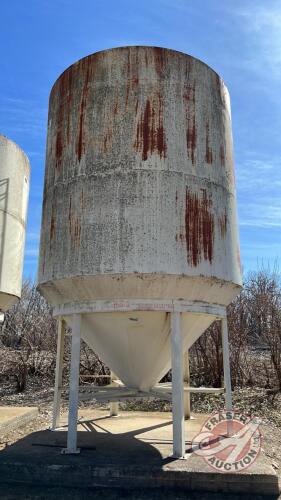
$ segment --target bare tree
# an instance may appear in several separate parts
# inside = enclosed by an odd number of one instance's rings
[[[55,362],[56,338],[56,322],[52,317],[50,309],[46,302],[37,291],[35,285],[27,281],[23,284],[22,297],[18,303],[6,313],[1,335],[2,347],[1,352],[3,361],[2,366],[2,372],[10,371],[16,379],[17,390],[21,391],[25,390],[28,375],[36,375],[41,376],[49,374],[53,367]]]

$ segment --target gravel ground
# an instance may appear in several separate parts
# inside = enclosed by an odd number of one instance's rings
[[[245,414],[260,417],[262,422],[261,428],[263,436],[263,448],[264,452],[271,462],[271,465],[281,478],[281,393],[269,394],[264,389],[258,388],[248,388],[233,391],[233,398],[234,408]],[[2,396],[0,402],[1,405],[36,406],[39,408],[39,415],[36,420],[25,426],[14,431],[0,439],[0,450],[20,439],[32,432],[40,430],[47,429],[50,425],[52,411],[53,389],[49,387],[42,388],[42,381],[34,378],[30,383],[27,389],[24,393],[18,394],[14,393],[10,384],[1,388]],[[197,413],[205,413],[209,414],[223,407],[224,399],[222,395],[214,395],[208,396],[199,394],[197,395],[192,395],[192,410]],[[171,404],[154,399],[149,401],[145,400],[132,401],[122,404],[121,408],[127,411],[171,411]],[[62,393],[62,411],[67,409],[67,400],[66,393]],[[80,407],[97,407],[102,408],[101,405],[96,405],[92,403],[82,403]]]
[[[19,498],[28,500],[61,499],[71,499],[116,500],[122,498],[133,500],[157,500],[161,499],[170,500],[243,500],[251,500],[253,496],[249,496],[203,493],[182,493],[174,491],[156,491],[137,490],[131,491],[108,489],[80,490],[73,488],[69,489],[5,485],[1,484],[0,499],[9,500],[15,500]],[[248,388],[233,391],[233,400],[235,409],[240,410],[242,413],[260,417],[262,422],[261,428],[263,436],[263,449],[265,454],[269,459],[273,468],[281,478],[281,393],[271,394],[261,388]],[[16,394],[10,384],[2,384],[0,405],[35,406],[39,407],[39,416],[32,422],[0,438],[0,450],[12,444],[30,433],[46,429],[50,426],[52,411],[53,389],[42,385],[42,381],[34,378],[24,393]],[[209,414],[223,407],[224,399],[222,395],[207,395],[192,395],[192,410],[197,413],[205,413]],[[132,401],[122,404],[123,410],[142,411],[170,411],[171,407],[169,403],[154,399],[149,401],[145,400]],[[62,397],[62,411],[67,410],[67,394],[63,392]],[[87,404],[83,403],[81,407],[102,407],[91,402]],[[268,499],[272,497],[254,496],[255,500]]]

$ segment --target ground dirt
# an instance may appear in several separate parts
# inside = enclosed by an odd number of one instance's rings
[[[246,389],[233,391],[234,408],[245,414],[259,417],[261,421],[261,429],[263,436],[263,449],[273,468],[281,478],[281,393],[270,394],[263,389],[255,388]],[[179,493],[167,491],[159,496],[159,492],[133,491],[135,492],[110,490],[82,492],[72,488],[68,491],[50,488],[48,492],[37,487],[32,489],[19,487],[19,491],[15,488],[8,485],[0,489],[0,498],[9,500],[16,498],[30,499],[77,498],[109,499],[128,498],[135,500],[164,498],[169,499],[216,499],[220,500],[224,499],[235,500],[242,497],[237,495],[223,495],[191,493],[183,496]],[[0,438],[0,450],[33,432],[46,429],[50,426],[52,411],[53,390],[50,386],[42,388],[40,381],[33,379],[24,393],[17,394],[9,387],[2,387],[0,405],[37,406],[39,410],[39,414],[37,418],[28,424]],[[192,408],[194,412],[209,414],[223,407],[223,396],[219,395],[206,396],[202,395],[192,396]],[[167,403],[155,399],[150,401],[145,400],[134,402],[129,402],[122,405],[124,410],[141,411],[170,411],[172,407]],[[62,411],[67,410],[67,393],[62,393]],[[83,403],[84,408],[102,407],[91,402]]]

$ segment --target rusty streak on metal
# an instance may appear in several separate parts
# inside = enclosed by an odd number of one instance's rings
[[[207,119],[206,126],[206,142],[205,159],[206,163],[211,164],[212,164],[213,160],[213,158],[212,149],[210,145],[209,134],[210,129],[209,128],[209,122]]]
[[[105,153],[111,150],[112,144],[112,129],[109,128],[106,133],[104,138],[103,145],[103,152]]]
[[[221,80],[219,76],[219,75],[216,74],[215,76],[216,80],[216,86],[218,94],[219,102],[222,107],[223,104],[223,99],[221,89]]]
[[[187,155],[191,161],[194,166],[196,157],[195,156],[197,140],[197,136],[195,114],[195,81],[192,86],[188,83],[186,86],[185,91],[183,95],[185,107],[186,121],[186,133]]]
[[[68,216],[69,222],[69,228],[71,239],[72,244],[74,247],[79,246],[80,242],[81,232],[81,226],[79,218],[77,217],[73,214],[72,203],[72,198],[70,195],[69,202],[69,212]]]
[[[139,84],[139,80],[138,69],[139,71],[138,63],[138,59],[136,54],[132,61],[131,60],[131,55],[129,51],[128,55],[127,66],[127,79],[126,90],[125,105],[125,109],[127,109],[130,94],[132,93],[138,88]]]
[[[185,241],[185,237],[184,233],[181,232],[175,235],[177,236],[175,237],[176,241]]]
[[[81,194],[81,208],[82,212],[83,212],[85,208],[85,204],[84,191],[82,187]]]
[[[227,221],[228,223],[227,217],[227,213],[225,209],[223,216],[222,214],[219,218],[219,223],[220,233],[222,238],[225,238],[227,230]]]
[[[43,276],[45,272],[45,268],[46,254],[46,247],[44,246],[42,254],[42,272]]]
[[[117,115],[118,111],[118,107],[119,101],[117,96],[116,104],[115,102],[113,113],[115,114],[113,115]]]
[[[161,48],[156,47],[152,50],[154,50],[154,56],[155,68],[158,75],[158,76],[162,76],[166,61],[165,58],[165,51]]]
[[[189,81],[190,77],[191,67],[191,59],[188,59],[186,65],[185,71],[185,75],[186,81]]]
[[[224,145],[221,144],[220,147],[220,162],[221,166],[225,166],[225,152]]]
[[[202,189],[202,197],[196,193],[191,193],[187,187],[186,189],[185,225],[185,232],[187,255],[187,260],[190,265],[197,266],[203,258],[211,263],[213,258],[214,230],[214,218],[211,211],[212,203],[211,196],[207,194],[206,189]]]
[[[145,62],[146,68],[148,65],[148,59],[147,52],[145,52]]]
[[[82,91],[80,106],[79,121],[79,126],[78,135],[76,143],[76,153],[78,161],[80,162],[83,154],[85,153],[85,142],[86,144],[85,135],[84,125],[85,117],[85,110],[87,101],[89,86],[89,82],[91,74],[91,67],[92,59],[89,57],[82,60],[81,63],[83,71],[82,74],[85,74],[84,79],[84,83]]]
[[[55,217],[56,219],[55,213],[55,209],[53,204],[52,206],[51,216],[50,227],[50,248],[51,250],[52,241],[55,235]]]
[[[140,119],[137,125],[137,132],[134,146],[137,151],[142,152],[142,159],[143,161],[147,160],[149,156],[157,151],[161,159],[166,158],[167,151],[166,138],[163,123],[163,104],[162,97],[159,93],[150,100],[148,98]]]
[[[65,71],[62,75],[59,81],[59,101],[58,110],[57,127],[55,147],[56,163],[56,169],[60,171],[62,159],[63,152],[66,142],[68,145],[70,138],[70,124],[69,122],[71,114],[72,84],[73,77],[72,72],[72,68],[69,68],[69,70]],[[64,125],[66,120],[66,126]]]

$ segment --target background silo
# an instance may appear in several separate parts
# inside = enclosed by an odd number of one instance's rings
[[[50,96],[47,151],[39,268],[39,290],[55,308],[55,314],[63,316],[71,327],[73,313],[83,314],[81,328],[83,338],[115,372],[126,385],[146,390],[153,386],[170,367],[169,320],[167,313],[169,301],[180,301],[227,306],[240,291],[241,280],[235,194],[230,107],[228,92],[221,78],[204,63],[190,56],[172,50],[149,47],[125,47],[100,52],[82,59],[68,68],[55,83]],[[214,314],[182,314],[185,350],[189,347],[215,318]],[[138,300],[143,311],[135,315],[121,310],[126,300]],[[115,301],[117,313],[102,308],[97,314],[97,301]]]
[[[30,169],[29,161],[25,154],[15,143],[4,136],[0,134],[0,311],[5,311],[14,304],[21,297],[22,277],[25,237],[25,231],[28,201]]]

